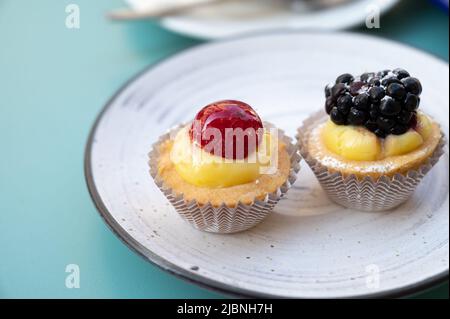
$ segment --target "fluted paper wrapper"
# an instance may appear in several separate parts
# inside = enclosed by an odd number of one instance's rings
[[[149,159],[150,173],[156,184],[182,218],[196,228],[203,231],[215,233],[234,233],[246,230],[260,223],[274,208],[280,199],[284,197],[288,190],[295,181],[300,167],[299,163],[301,159],[297,147],[293,144],[291,139],[284,135],[284,131],[278,130],[279,139],[285,143],[291,162],[290,172],[287,179],[275,192],[267,194],[263,200],[255,199],[252,204],[248,205],[239,202],[236,206],[230,207],[223,203],[218,206],[214,206],[210,203],[203,205],[194,200],[188,201],[184,198],[183,194],[176,194],[173,189],[165,185],[163,180],[158,175],[159,146],[175,134],[183,126],[180,126],[171,130],[159,138],[158,142],[153,145],[152,150],[149,154]],[[265,123],[266,126],[272,127],[271,123]]]
[[[298,130],[297,136],[300,153],[315,174],[321,185],[331,200],[345,207],[365,211],[383,211],[395,208],[406,201],[413,193],[418,185],[424,177],[438,161],[441,156],[444,152],[445,140],[443,136],[438,146],[430,158],[422,165],[415,170],[411,170],[403,174],[397,174],[391,177],[387,176],[382,176],[376,180],[369,176],[363,178],[352,175],[345,176],[338,172],[330,172],[327,167],[320,163],[309,154],[306,142],[312,129],[324,121],[326,115],[323,111],[309,117]]]

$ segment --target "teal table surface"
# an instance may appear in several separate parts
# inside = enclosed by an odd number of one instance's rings
[[[18,0],[2,0],[0,4],[0,277],[0,298],[220,298],[224,296],[205,290],[168,274],[147,262],[127,248],[106,226],[97,213],[86,188],[83,170],[84,147],[91,126],[102,106],[115,91],[137,72],[163,58],[202,42],[181,36],[160,28],[157,23],[149,21],[126,23],[113,23],[104,18],[105,11],[123,5],[121,0],[75,0],[71,1],[51,0],[32,1]],[[398,7],[381,18],[381,30],[354,29],[354,31],[367,33],[400,41],[425,50],[448,60],[449,50],[448,15],[425,1],[403,1]],[[65,28],[65,6],[70,3],[78,4],[81,11],[81,28],[76,30]],[[67,264],[77,264],[80,270],[80,289],[68,289],[65,285]],[[448,282],[417,297],[448,298]]]

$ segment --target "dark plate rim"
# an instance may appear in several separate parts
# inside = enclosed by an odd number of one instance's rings
[[[105,113],[120,94],[140,77],[163,63],[180,54],[194,51],[201,48],[220,43],[231,42],[256,37],[260,37],[272,35],[307,34],[336,34],[373,39],[378,41],[391,43],[421,52],[431,58],[449,64],[445,60],[428,52],[403,43],[387,39],[354,32],[332,31],[310,31],[288,30],[275,30],[275,31],[259,33],[253,33],[200,44],[168,56],[145,68],[127,81],[116,92],[106,103],[98,115],[91,129],[85,146],[84,167],[85,179],[90,196],[98,212],[104,221],[114,234],[128,247],[147,261],[161,269],[177,277],[205,288],[234,297],[249,298],[284,298],[281,296],[261,293],[243,289],[212,280],[197,273],[188,271],[166,260],[143,246],[132,237],[114,218],[108,210],[105,205],[99,194],[93,178],[91,162],[91,155],[93,142],[96,131],[100,121]],[[346,296],[346,298],[402,298],[418,294],[442,283],[449,279],[449,269],[419,282],[407,286],[376,293],[364,294],[352,296]]]

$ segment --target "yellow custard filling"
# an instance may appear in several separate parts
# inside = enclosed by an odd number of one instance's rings
[[[362,161],[375,161],[384,159],[389,157],[407,154],[419,148],[430,137],[432,130],[432,124],[429,118],[423,113],[418,113],[418,124],[415,130],[411,129],[403,135],[389,135],[384,140],[379,138],[373,133],[363,127],[336,125],[329,119],[323,128],[321,136],[324,143],[328,150],[349,160]]]
[[[235,160],[225,159],[220,156],[216,156],[203,150],[199,147],[192,143],[189,134],[189,125],[178,131],[174,139],[173,146],[170,154],[170,158],[178,174],[188,183],[199,187],[222,188],[245,184],[257,180],[260,176],[262,171],[270,165],[271,161],[271,154],[276,154],[277,151],[273,152],[276,145],[274,136],[267,131],[265,132],[263,140],[258,151],[251,154],[245,159],[241,160]]]

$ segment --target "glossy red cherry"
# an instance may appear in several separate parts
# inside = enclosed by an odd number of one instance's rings
[[[244,159],[251,153],[256,150],[261,138],[263,125],[261,120],[253,108],[244,102],[232,100],[226,100],[213,103],[200,110],[193,121],[189,134],[192,142],[214,155],[230,159]]]

